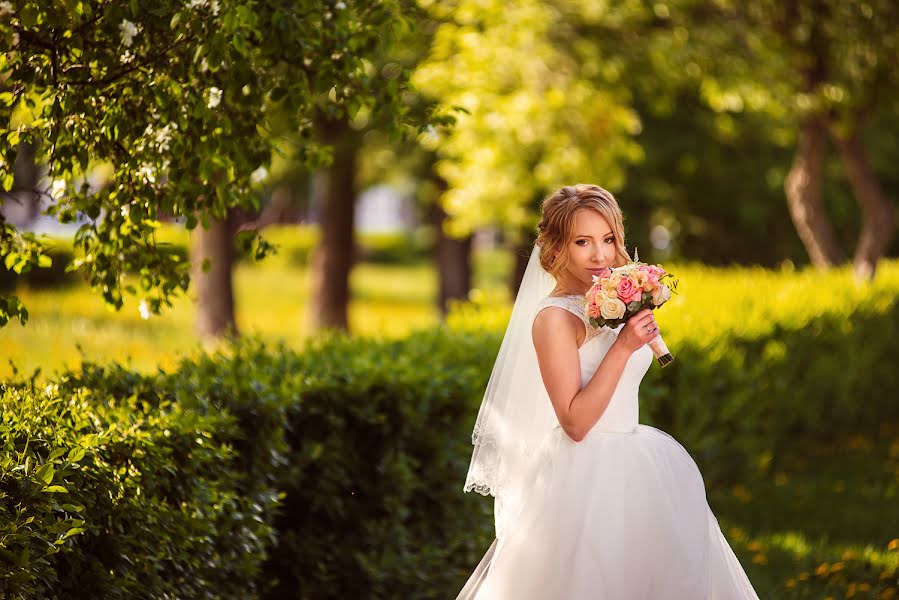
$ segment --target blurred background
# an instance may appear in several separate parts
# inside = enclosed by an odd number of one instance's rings
[[[491,500],[461,493],[470,449],[468,438],[532,243],[541,199],[562,185],[592,182],[613,191],[625,214],[626,248],[680,277],[678,292],[658,318],[676,363],[663,372],[654,365],[641,390],[641,420],[661,427],[681,441],[701,466],[712,508],[762,598],[899,598],[899,376],[889,362],[899,327],[899,240],[895,235],[899,150],[899,7],[893,2],[675,0],[659,2],[564,0],[475,0],[363,3],[260,3],[272,23],[254,19],[242,2],[211,1],[157,8],[47,7],[1,2],[11,73],[0,85],[13,97],[44,74],[13,69],[14,56],[44,56],[38,36],[67,29],[76,40],[92,17],[111,55],[157,51],[167,28],[191,32],[184,56],[199,65],[184,79],[207,90],[164,87],[179,76],[175,64],[149,65],[115,95],[89,88],[58,109],[76,121],[93,101],[121,107],[122,140],[152,159],[152,244],[178,273],[190,275],[190,288],[165,300],[142,281],[155,267],[123,259],[113,281],[97,276],[102,251],[81,243],[82,232],[123,210],[122,173],[137,173],[149,163],[121,161],[96,146],[70,148],[74,170],[59,172],[38,116],[50,102],[35,82],[34,103],[9,103],[5,185],[0,215],[19,234],[34,233],[52,261],[19,270],[10,250],[0,268],[0,294],[13,295],[29,309],[28,324],[11,322],[0,330],[0,377],[7,381],[7,408],[23,403],[8,390],[57,386],[51,396],[93,390],[98,405],[132,402],[129,421],[168,402],[205,414],[213,407],[237,419],[235,473],[268,468],[273,476],[241,490],[266,490],[283,511],[258,536],[281,540],[246,551],[259,561],[237,570],[249,581],[279,581],[268,597],[446,598],[454,596],[491,542]],[[254,135],[264,141],[263,157],[228,167],[244,173],[242,201],[223,201],[218,212],[165,199],[193,193],[172,167],[195,152],[239,156],[258,152]],[[249,46],[297,44],[303,52],[285,56],[266,74],[277,79],[256,98],[224,56],[241,50],[240,27],[260,34]],[[192,108],[197,132],[144,122],[141,86],[170,94],[152,110]],[[244,455],[273,430],[272,463],[260,466]],[[303,71],[304,52],[348,77],[343,93],[317,61]],[[338,559],[327,539],[358,543],[352,558]],[[55,562],[57,586],[78,571]],[[122,566],[101,552],[95,563],[114,573]],[[65,547],[92,556],[75,533]],[[251,123],[242,138],[223,118]],[[287,33],[275,25],[291,15],[300,28]],[[275,247],[260,261],[256,234]],[[367,28],[367,42],[351,43],[355,28]],[[321,54],[330,35],[345,45]],[[132,246],[147,255],[143,233]],[[211,151],[204,136],[224,138]],[[106,201],[91,215],[90,197]],[[307,115],[296,107],[312,97]]]

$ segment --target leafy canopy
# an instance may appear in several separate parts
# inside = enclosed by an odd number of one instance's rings
[[[401,98],[407,86],[408,72],[376,70],[369,58],[407,28],[403,0],[269,0],[161,0],[154,2],[86,0],[0,2],[0,187],[6,200],[13,185],[13,169],[20,141],[37,144],[37,162],[46,164],[46,179],[39,191],[53,201],[48,210],[62,222],[81,222],[74,240],[78,256],[75,264],[108,304],[120,309],[124,292],[143,295],[153,313],[189,286],[189,265],[154,238],[162,214],[183,218],[188,228],[225,215],[229,208],[258,208],[259,198],[254,188],[264,177],[274,148],[287,132],[300,145],[295,154],[309,168],[327,163],[330,149],[315,141],[314,128],[318,119],[348,119],[363,108],[384,118],[394,134],[414,127]],[[40,240],[0,220],[0,250],[8,267],[20,273],[48,263]],[[0,326],[16,316],[24,324],[28,311],[14,296],[0,297]],[[272,249],[256,232],[246,232],[241,240],[246,251],[261,259]],[[127,272],[138,273],[136,288],[124,278]]]

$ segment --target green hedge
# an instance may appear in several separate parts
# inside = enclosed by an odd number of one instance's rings
[[[491,335],[479,337],[432,332],[391,343],[326,335],[300,354],[247,342],[222,354],[185,362],[172,374],[139,375],[117,366],[84,365],[80,371],[65,373],[45,391],[24,384],[4,386],[5,442],[28,468],[5,470],[4,488],[23,478],[33,486],[4,497],[2,524],[13,527],[13,507],[23,501],[36,519],[27,525],[28,535],[14,545],[4,544],[8,574],[0,577],[0,591],[11,597],[81,598],[102,591],[102,597],[265,598],[437,598],[459,585],[485,548],[492,529],[489,504],[461,491],[470,452],[470,413],[497,340]],[[48,493],[40,481],[40,465],[55,462],[55,479],[68,493]],[[72,448],[85,448],[86,454],[75,467],[65,462]],[[72,528],[83,529],[54,544]]]
[[[174,372],[141,375],[116,366],[84,365],[80,370],[61,374],[44,390],[26,382],[2,387],[4,465],[0,484],[1,596],[30,598],[143,597],[222,598],[446,598],[457,591],[492,539],[491,503],[461,490],[470,456],[470,431],[503,331],[494,310],[460,307],[445,330],[419,333],[397,342],[326,335],[297,352],[248,341],[217,354],[184,361]],[[899,325],[899,294],[884,294],[892,283],[869,289],[837,309],[778,298],[777,318],[746,320],[755,305],[733,301],[712,331],[699,326],[690,314],[669,313],[686,325],[663,329],[677,360],[667,369],[652,367],[641,387],[641,418],[673,434],[696,458],[709,486],[737,480],[749,470],[772,469],[789,446],[813,438],[826,441],[876,429],[882,421],[899,420],[899,406],[892,399],[898,376],[888,362]]]
[[[246,591],[252,593],[259,568],[257,556],[270,541],[272,529],[264,517],[275,505],[274,493],[253,494],[239,485],[245,474],[237,468],[236,454],[226,441],[236,435],[232,417],[222,414],[204,415],[162,398],[148,388],[120,396],[98,387],[73,386],[66,375],[61,382],[40,390],[23,385],[3,387],[1,398],[3,418],[0,435],[4,455],[0,484],[0,554],[4,563],[0,579],[0,596],[11,598],[135,598],[139,597],[244,598],[244,593],[229,592],[230,581],[242,581]]]

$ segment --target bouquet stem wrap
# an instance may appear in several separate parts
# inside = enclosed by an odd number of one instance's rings
[[[661,367],[664,367],[671,363],[674,359],[667,347],[660,334],[648,342],[648,344]]]

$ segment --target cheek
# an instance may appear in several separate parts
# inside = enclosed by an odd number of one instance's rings
[[[611,243],[606,245],[606,249],[605,254],[606,258],[610,261],[616,259],[617,253],[615,244]]]
[[[576,246],[572,252],[572,257],[579,262],[583,263],[584,261],[589,260],[591,249],[589,245],[587,246]]]

